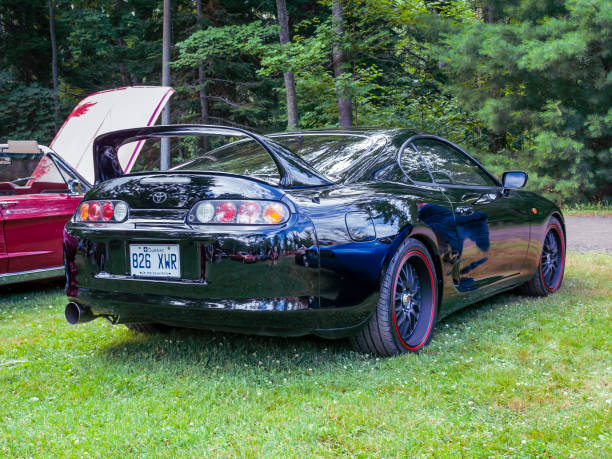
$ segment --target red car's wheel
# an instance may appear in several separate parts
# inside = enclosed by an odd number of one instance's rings
[[[522,289],[525,294],[533,296],[546,296],[557,291],[560,287],[563,279],[565,264],[565,239],[561,224],[557,219],[553,217],[549,221],[543,242],[542,251],[537,271],[532,279],[523,285]]]
[[[358,350],[376,355],[389,356],[407,352],[416,352],[428,343],[431,339],[437,312],[437,279],[433,261],[425,246],[417,240],[407,239],[400,247],[392,259],[382,280],[379,301],[375,312],[366,326],[357,333],[351,340]]]

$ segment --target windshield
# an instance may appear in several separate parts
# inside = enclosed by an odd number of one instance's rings
[[[43,193],[66,192],[67,188],[66,182],[53,160],[49,155],[41,153],[37,154],[25,153],[4,153],[0,152],[0,195],[33,194]]]

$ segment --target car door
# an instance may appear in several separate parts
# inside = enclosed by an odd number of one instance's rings
[[[6,249],[4,234],[4,224],[3,209],[2,202],[3,198],[0,194],[0,274],[6,273],[8,264],[8,255]]]
[[[59,267],[63,266],[62,241],[63,228],[83,197],[69,192],[67,184],[50,155],[39,153],[3,153],[3,157],[8,164],[3,167],[4,184],[12,188],[10,195],[1,196],[0,205],[2,216],[3,235],[7,261],[6,272],[13,273]]]
[[[471,292],[486,287],[502,287],[519,275],[527,252],[529,241],[529,223],[527,205],[516,192],[502,189],[501,184],[480,165],[468,155],[450,143],[438,138],[424,136],[413,140],[412,145],[425,161],[436,183],[448,198],[453,208],[458,237],[456,254],[457,258],[453,276],[456,288],[461,292]]]
[[[49,195],[41,194],[24,195],[17,198],[15,203],[3,210],[4,228],[6,247],[8,254],[8,273],[12,273],[63,266],[62,241],[62,234],[65,224],[73,214],[81,199],[81,196],[72,196],[67,193]]]

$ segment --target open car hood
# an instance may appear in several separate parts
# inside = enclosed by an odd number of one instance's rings
[[[93,142],[97,136],[115,130],[153,125],[174,91],[171,87],[154,87],[139,86],[113,89],[94,93],[81,100],[68,117],[49,146],[92,185],[94,182]],[[142,141],[119,148],[117,156],[124,173],[130,172],[142,147]]]

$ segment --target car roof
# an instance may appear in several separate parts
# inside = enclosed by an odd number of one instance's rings
[[[369,127],[354,127],[356,128],[343,129],[333,128],[298,130],[300,131],[277,132],[265,135],[269,137],[289,136],[310,135],[314,134],[327,135],[355,135],[371,137],[383,135],[388,137],[405,136],[412,137],[410,136],[424,134],[426,133],[417,129],[407,128],[391,128]]]

